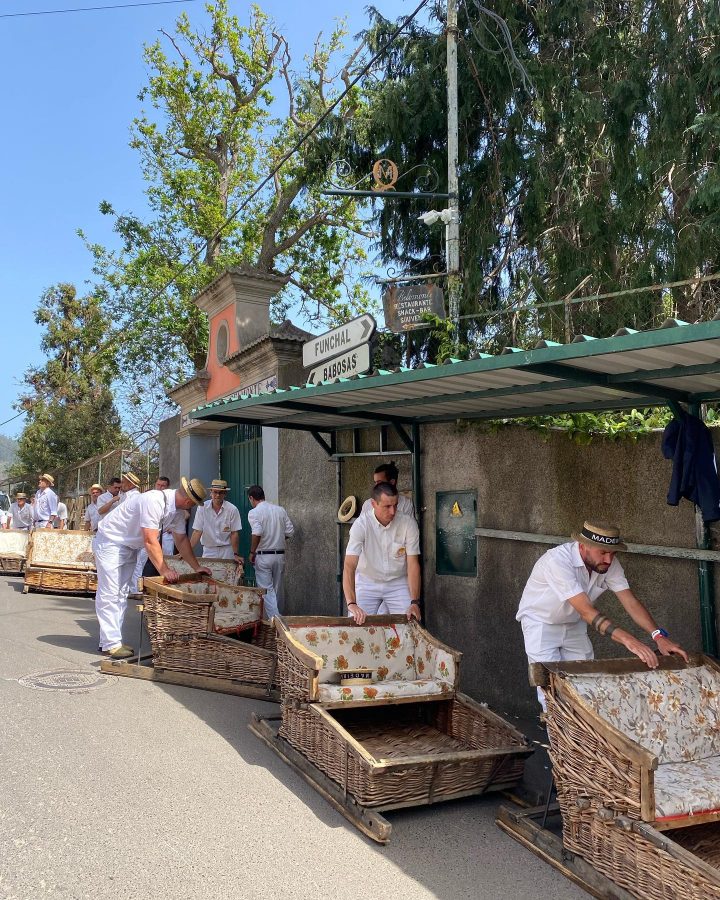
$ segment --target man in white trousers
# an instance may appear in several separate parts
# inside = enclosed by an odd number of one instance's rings
[[[58,503],[58,499],[56,493],[51,489],[54,485],[54,478],[49,474],[45,473],[39,477],[38,489],[35,495],[34,508],[34,528],[54,528],[53,524],[57,515]]]
[[[661,655],[677,654],[687,660],[687,653],[669,638],[668,632],[657,625],[645,606],[632,592],[616,554],[627,549],[616,526],[586,520],[581,531],[572,535],[572,540],[546,551],[535,564],[522,595],[516,619],[521,623],[528,662],[572,660],[590,660],[594,657],[593,647],[588,635],[588,624],[600,634],[622,645],[650,668],[658,667],[658,657],[652,649],[625,630],[613,624],[609,617],[597,612],[594,604],[607,589],[614,593],[634,623],[649,634]],[[537,688],[538,699],[545,710],[545,698],[542,689]]]
[[[285,553],[286,539],[293,535],[294,527],[284,508],[266,500],[263,488],[256,484],[248,489],[248,496],[251,508],[248,512],[248,521],[252,532],[249,562],[254,566],[257,586],[265,589],[264,602],[264,618],[269,619],[280,614],[283,600],[283,579],[285,563]]]
[[[194,549],[199,540],[203,548],[202,557],[221,559],[234,559],[237,564],[244,561],[239,554],[239,536],[242,526],[240,513],[237,507],[226,499],[229,488],[226,481],[219,479],[214,479],[210,486],[211,499],[205,502],[196,512],[192,527],[191,544]]]
[[[398,512],[398,491],[394,484],[380,482],[375,485],[371,496],[372,511],[357,518],[350,530],[343,571],[343,590],[349,614],[361,625],[368,614],[376,615],[383,603],[389,614],[405,614],[409,618],[420,619],[419,603],[421,587],[420,545],[418,524],[413,517]]]
[[[123,659],[134,655],[133,649],[122,642],[122,627],[139,549],[144,547],[153,564],[168,583],[175,583],[179,576],[165,564],[159,538],[160,529],[172,531],[180,554],[194,571],[210,574],[209,570],[202,568],[195,557],[186,534],[184,511],[204,502],[207,493],[200,480],[181,477],[182,488],[175,490],[153,490],[142,493],[133,490],[125,500],[100,521],[94,545],[97,573],[96,611],[100,628],[100,649],[114,659]]]

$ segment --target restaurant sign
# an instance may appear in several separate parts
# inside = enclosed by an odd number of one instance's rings
[[[442,289],[434,285],[424,285],[416,284],[401,286],[392,285],[385,293],[383,297],[384,314],[386,326],[394,333],[401,333],[425,325],[423,318],[425,314],[445,318],[444,297]]]

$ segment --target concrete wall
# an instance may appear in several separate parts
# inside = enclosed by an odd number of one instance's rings
[[[478,497],[478,524],[485,527],[568,536],[588,516],[618,522],[625,538],[634,543],[694,547],[694,511],[686,500],[677,509],[665,503],[671,465],[661,457],[659,434],[632,443],[597,440],[581,448],[560,431],[547,437],[516,425],[493,433],[476,426],[439,425],[422,428],[422,472],[424,496],[423,582],[427,625],[440,639],[463,651],[462,688],[501,711],[521,715],[536,713],[534,693],[528,685],[521,630],[514,618],[522,590],[534,563],[548,546],[485,538],[478,542],[478,578],[435,575],[435,492],[476,489]],[[280,499],[299,530],[288,557],[287,614],[335,614],[337,609],[336,538],[337,485],[335,468],[311,437],[300,432],[280,432]],[[696,563],[626,554],[622,560],[632,587],[664,627],[689,650],[700,650],[701,641]],[[368,496],[374,467],[386,457],[378,455],[343,460],[341,496],[356,493],[361,499]],[[630,627],[616,599],[610,595],[598,604],[618,623]],[[400,489],[410,488],[410,456],[390,457],[400,466]],[[595,643],[597,656],[622,655],[622,647],[599,637]],[[378,448],[378,429],[362,431],[360,451],[369,452]],[[391,437],[393,449],[403,447]]]
[[[181,474],[180,467],[180,440],[177,433],[180,428],[180,414],[162,421],[159,427],[159,474],[167,476],[170,480],[171,485],[177,485]]]

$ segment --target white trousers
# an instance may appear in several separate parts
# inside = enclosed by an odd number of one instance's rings
[[[358,605],[366,614],[373,615],[386,613],[394,615],[405,614],[411,602],[408,581],[406,575],[387,582],[375,582],[356,572],[355,581],[356,601]]]
[[[163,554],[169,556],[173,556],[175,547],[173,535],[172,532],[163,532],[162,534],[161,543]]]
[[[592,660],[595,654],[587,632],[587,623],[583,621],[567,625],[553,625],[523,618],[522,625],[525,647],[529,662],[555,662],[563,660]],[[544,693],[541,688],[537,688],[538,698],[544,710],[546,709]]]
[[[258,554],[255,558],[254,567],[257,587],[265,588],[263,617],[268,620],[281,613],[281,607],[283,603],[283,587],[282,583],[285,565],[285,554]]]
[[[234,559],[234,554],[231,544],[216,546],[207,546],[203,545],[203,551],[202,556],[207,558],[228,559]]]
[[[102,650],[108,650],[122,644],[122,627],[127,606],[127,598],[132,589],[138,550],[97,539],[94,548],[97,572],[96,612],[100,629],[100,645]]]

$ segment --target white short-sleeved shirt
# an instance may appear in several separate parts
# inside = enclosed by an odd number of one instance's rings
[[[548,550],[535,564],[522,595],[516,619],[521,622],[524,618],[545,624],[569,625],[581,622],[581,617],[567,600],[584,592],[593,604],[607,589],[616,592],[629,589],[629,585],[617,556],[613,560],[607,572],[603,574],[588,571],[580,555],[578,542],[569,542]]]
[[[231,533],[241,530],[242,526],[240,513],[236,506],[225,500],[217,514],[212,507],[212,500],[207,500],[196,512],[192,530],[202,531],[200,541],[203,547],[220,547],[229,546]]]
[[[106,491],[98,497],[97,504],[99,521],[101,521],[122,503],[125,495],[121,492],[114,496],[110,491]],[[107,504],[111,499],[112,501],[117,495],[118,503],[111,508],[107,513],[102,514],[99,512],[100,508]]]
[[[398,512],[388,526],[382,526],[372,510],[370,515],[361,515],[353,524],[350,531],[346,554],[360,557],[357,568],[359,574],[375,582],[387,582],[407,575],[407,556],[420,556],[419,528],[413,517]]]
[[[57,516],[55,520],[58,527],[61,520],[67,521],[68,517],[68,512],[66,504],[60,500],[57,507]]]
[[[175,533],[185,533],[185,520],[184,511],[175,508],[175,489],[167,489],[163,491],[151,490],[141,494],[137,491],[129,492],[127,498],[101,519],[98,528],[98,540],[135,549],[141,549],[144,545],[142,529],[147,528],[157,531],[161,529]]]
[[[397,514],[407,515],[415,518],[415,509],[412,499],[399,492],[398,497]],[[369,497],[363,504],[361,510],[361,514],[373,514],[372,500]]]
[[[248,511],[248,520],[252,534],[260,536],[260,541],[256,550],[284,550],[286,538],[290,537],[294,532],[294,527],[284,508],[266,500],[259,503]]]
[[[40,489],[36,492],[35,505],[35,522],[47,522],[52,515],[57,515],[58,504],[57,495],[49,487],[44,489]]]
[[[15,500],[10,507],[10,513],[12,517],[12,527],[16,529],[21,529],[26,530],[32,527],[33,524],[34,514],[32,505],[26,502],[22,508]]]
[[[84,521],[89,523],[91,531],[95,532],[97,530],[100,519],[98,502],[91,502],[87,506],[84,517]]]

